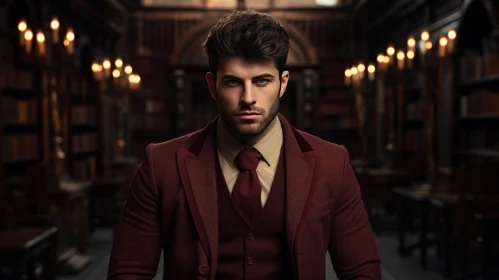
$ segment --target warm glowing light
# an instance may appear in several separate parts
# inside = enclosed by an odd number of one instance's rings
[[[353,66],[351,69],[351,71],[352,75],[356,75],[358,72],[358,71],[357,67]]]
[[[37,32],[37,34],[36,38],[38,42],[43,43],[45,41],[45,37],[43,33],[41,32]]]
[[[426,42],[425,44],[425,48],[428,50],[432,48],[433,46],[432,42]]]
[[[27,29],[24,34],[24,38],[28,41],[32,40],[34,35],[33,36],[33,32],[31,30]]]
[[[448,43],[448,41],[446,37],[441,37],[439,41],[439,44],[442,46],[446,46]]]
[[[21,20],[18,25],[18,30],[21,32],[23,32],[27,30],[27,25],[26,21],[22,20]]]
[[[365,70],[365,65],[362,63],[360,63],[357,67],[358,71],[360,72],[364,72]]]
[[[375,71],[375,66],[371,64],[370,64],[367,69],[368,69],[369,74],[370,73],[374,73]]]
[[[413,59],[415,57],[415,53],[412,51],[408,51],[406,56],[407,56],[408,59]]]
[[[121,68],[123,66],[123,62],[122,59],[119,58],[115,60],[115,65],[117,68]]]
[[[110,61],[107,59],[103,61],[103,65],[104,69],[110,69],[111,65]]]
[[[384,63],[389,63],[390,62],[390,58],[388,56],[384,56]]]
[[[405,57],[405,55],[403,51],[398,51],[397,55],[397,59],[399,60],[403,60]]]
[[[352,73],[350,69],[346,69],[345,72],[345,76],[347,77],[351,77],[352,75]]]
[[[114,69],[116,70],[113,70],[112,74],[114,78],[119,78],[121,74],[119,70],[118,69]]]
[[[416,40],[412,37],[410,37],[407,42],[407,45],[410,47],[414,47],[416,43]]]
[[[448,33],[448,38],[452,40],[454,40],[457,36],[457,34],[455,30],[450,30]]]
[[[74,41],[75,37],[75,35],[73,31],[71,30],[73,29],[68,29],[66,36],[66,39],[71,42],[72,41]]]
[[[391,46],[387,48],[387,54],[391,56],[394,55],[395,51],[394,47]]]
[[[59,29],[60,25],[60,24],[57,18],[53,18],[50,24],[50,25],[53,30],[55,30]]]
[[[383,54],[379,54],[377,57],[377,61],[380,63],[383,63],[384,61],[384,55]]]
[[[133,68],[131,66],[127,65],[124,70],[126,74],[131,74],[133,70]]]
[[[98,72],[102,71],[102,67],[101,65],[97,63],[93,63],[92,66],[92,71],[94,72]]]
[[[421,38],[424,42],[425,41],[429,40],[429,36],[430,37],[428,32],[427,31],[423,31],[421,34]]]

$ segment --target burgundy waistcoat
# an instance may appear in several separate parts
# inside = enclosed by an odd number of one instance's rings
[[[253,224],[249,223],[238,209],[231,196],[219,164],[217,164],[217,174],[219,217],[219,250],[216,280],[237,279],[252,279],[265,280],[292,279],[291,274],[293,270],[289,264],[290,256],[288,252],[285,240],[285,175],[284,152],[282,148],[272,186],[261,214]]]

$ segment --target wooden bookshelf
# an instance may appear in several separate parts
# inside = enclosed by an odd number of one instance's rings
[[[315,125],[316,135],[326,140],[340,144],[345,145],[353,157],[360,156],[362,150],[358,128],[359,123],[355,104],[356,100],[354,94],[349,87],[345,84],[344,75],[344,69],[351,65],[351,61],[344,59],[330,59],[331,61],[327,60],[321,61],[321,65],[319,69],[319,75],[318,84],[319,94],[317,98],[315,112]]]
[[[455,59],[456,67],[455,74],[457,78],[456,95],[454,107],[455,116],[454,143],[454,164],[479,159],[497,161],[499,157],[499,139],[498,135],[499,119],[499,54],[496,41],[486,36],[480,40],[482,44],[476,44],[472,47],[462,46]]]

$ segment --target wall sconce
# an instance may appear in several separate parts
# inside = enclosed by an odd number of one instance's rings
[[[21,46],[24,46],[25,42],[25,32],[27,31],[28,25],[27,27],[27,23],[23,18],[18,24],[19,35],[20,43]]]
[[[34,36],[32,31],[29,29],[28,29],[24,32],[24,36],[25,42],[26,51],[29,55],[31,53],[32,45],[32,41]]]
[[[42,31],[38,31],[37,34],[36,38],[37,42],[38,52],[40,56],[44,56],[46,51],[45,48],[45,36]]]
[[[51,20],[50,26],[52,30],[52,39],[53,43],[58,43],[59,41],[59,30],[60,24],[57,18],[55,17]]]
[[[68,52],[68,54],[72,55],[74,52],[74,45],[75,35],[72,29],[73,28],[68,28],[64,42],[64,44],[67,48]]]

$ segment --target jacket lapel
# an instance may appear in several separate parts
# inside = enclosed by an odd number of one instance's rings
[[[290,125],[283,116],[278,114],[282,125],[284,137],[284,145],[286,168],[286,218],[287,222],[286,231],[287,245],[289,250],[295,258],[292,260],[296,262],[300,242],[300,238],[311,206],[316,184],[312,184],[317,180],[317,166],[319,162],[317,154],[299,132]]]
[[[200,238],[200,242],[206,254],[210,260],[211,272],[214,273],[217,262],[218,250],[218,214],[216,177],[215,168],[216,136],[215,134],[218,117],[204,129],[199,134],[193,144],[189,149],[181,148],[177,154],[177,164],[192,216]]]

